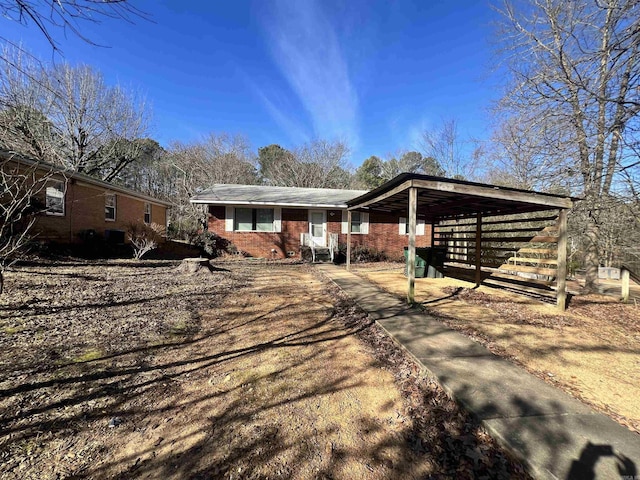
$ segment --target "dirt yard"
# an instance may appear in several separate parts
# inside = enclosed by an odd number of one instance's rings
[[[509,478],[528,478],[519,464],[514,462],[429,379],[421,376],[416,365],[332,286],[321,283],[308,266],[265,262],[214,263],[214,270],[185,275],[172,262],[133,261],[69,262],[26,264],[7,274],[6,291],[0,299],[0,477],[4,479],[120,478],[181,479],[237,479],[298,478],[302,479]]]
[[[494,353],[509,358],[546,381],[559,387],[635,431],[640,432],[640,327],[640,305],[618,303],[614,297],[595,295],[573,297],[565,314],[558,314],[554,307],[524,296],[483,286],[474,290],[474,284],[451,278],[437,279],[416,279],[416,299],[427,311],[455,329],[463,332],[489,347]],[[355,267],[354,271],[388,291],[406,297],[407,282],[398,264],[370,264]]]

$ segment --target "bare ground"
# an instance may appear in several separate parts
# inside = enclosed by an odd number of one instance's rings
[[[265,262],[231,262],[214,264],[214,270],[189,275],[179,272],[175,263],[115,261],[50,263],[42,261],[20,267],[7,275],[6,294],[0,297],[0,477],[9,479],[108,478],[336,478],[528,478],[520,465],[509,458],[432,380],[422,377],[417,366],[334,288],[317,279],[307,266]]]
[[[555,385],[636,432],[640,432],[640,339],[640,307],[634,304],[622,304],[612,297],[600,295],[586,295],[573,297],[565,314],[558,313],[554,307],[524,296],[483,286],[477,289],[471,283],[451,278],[437,279],[416,279],[416,301],[421,302],[425,310],[451,327],[464,333],[487,346],[494,353],[510,359],[546,381]],[[406,293],[406,279],[402,273],[402,266],[397,264],[370,264],[356,267],[355,271],[387,291],[404,297]]]

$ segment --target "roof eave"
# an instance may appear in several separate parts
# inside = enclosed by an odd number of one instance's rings
[[[92,185],[99,186],[112,191],[122,193],[152,203],[168,207],[172,207],[173,203],[161,200],[134,190],[118,186],[82,173],[70,171],[46,162],[30,158],[16,152],[4,150],[0,154],[5,156],[9,161],[22,162],[30,166],[43,169],[48,169],[53,173],[60,175],[64,177],[82,181]]]
[[[230,205],[238,206],[247,205],[251,206],[254,205],[279,207],[302,208],[324,208],[347,209],[347,203],[339,204],[326,204],[304,203],[267,202],[240,200],[231,200],[227,201],[200,199],[190,199],[190,203],[195,204],[202,204],[217,205],[232,206]]]

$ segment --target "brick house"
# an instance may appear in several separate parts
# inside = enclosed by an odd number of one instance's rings
[[[104,237],[108,241],[114,243],[124,243],[127,225],[138,222],[149,224],[154,223],[163,227],[167,227],[167,211],[171,204],[129,189],[105,182],[81,173],[69,172],[45,163],[36,161],[7,151],[0,151],[0,156],[3,173],[10,171],[47,179],[43,187],[36,190],[35,196],[43,207],[30,232],[39,240],[68,244],[80,243],[88,236]]]
[[[368,192],[360,190],[351,190],[218,184],[192,198],[190,203],[203,205],[208,215],[208,230],[230,241],[241,251],[256,257],[283,257],[300,255],[302,234],[308,234],[315,244],[321,247],[328,247],[331,236],[337,237],[339,246],[346,245],[347,233],[347,202]],[[408,242],[406,217],[377,212],[353,212],[351,226],[352,246],[363,246],[383,252],[391,258],[401,258]],[[425,224],[424,218],[418,218],[416,246],[429,246],[431,242],[431,226]]]

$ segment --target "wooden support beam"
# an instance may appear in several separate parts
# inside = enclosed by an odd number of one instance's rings
[[[565,198],[531,192],[503,189],[494,186],[482,185],[473,185],[432,180],[415,179],[412,184],[413,186],[437,191],[444,191],[454,195],[469,195],[487,198],[490,200],[520,202],[537,205],[542,207],[559,208],[570,208],[574,205],[570,198]]]
[[[407,302],[412,305],[415,301],[415,261],[416,257],[415,246],[417,210],[417,188],[411,187],[409,191],[408,220],[409,220],[409,237],[407,267],[408,287],[407,298]]]
[[[481,257],[482,249],[481,251],[482,233],[482,214],[478,212],[476,220],[475,245],[475,280],[476,286],[480,286],[482,278],[481,275]]]
[[[435,233],[436,227],[437,226],[433,221],[431,224],[431,241],[430,245],[431,247],[435,246],[436,236],[435,238],[436,231]],[[439,243],[440,245],[440,242]]]
[[[621,293],[623,302],[628,302],[630,293],[630,273],[629,269],[622,265],[621,270]]]
[[[550,277],[558,277],[558,270],[554,268],[537,267],[521,265],[507,264],[502,264],[498,269],[505,271],[517,272],[538,274],[539,275],[544,275]]]
[[[349,271],[351,266],[351,229],[352,215],[352,211],[348,209],[347,214],[347,238],[346,261],[346,270]]]
[[[487,243],[487,242],[502,243],[555,243],[559,240],[557,236],[544,236],[539,235],[531,237],[489,237],[485,236],[482,238],[482,242]],[[442,237],[443,240],[463,242],[464,241],[472,242],[475,241],[475,237],[471,236],[467,236],[465,237]],[[483,232],[487,234],[492,232]]]
[[[401,184],[387,192],[383,193],[376,197],[368,200],[356,205],[351,206],[349,209],[351,210],[355,210],[380,202],[397,194],[405,190],[411,186],[412,182],[410,181],[406,181]]]
[[[550,265],[557,265],[557,259],[545,258],[520,257],[510,257],[506,260],[509,262],[522,263],[532,263]]]
[[[498,233],[506,233],[529,232],[533,232],[535,233],[541,230],[541,226],[535,226],[537,227],[525,228],[497,229],[487,230],[486,229],[485,233],[497,234]],[[477,232],[474,228],[473,230],[463,230],[455,231],[457,230],[446,231],[442,232],[442,231],[436,232],[439,236],[443,235],[452,234],[469,234]]]
[[[557,256],[557,249],[534,248],[522,248],[518,250],[518,253],[527,254],[551,255],[555,257]]]
[[[524,223],[539,222],[546,221],[544,222],[553,221],[557,221],[557,215],[553,215],[549,216],[534,218],[528,218],[504,220],[483,221],[483,225],[497,225],[519,223]]]
[[[566,308],[566,286],[567,264],[567,209],[560,209],[558,217],[558,241],[557,284],[557,290],[556,294],[557,306],[560,311],[564,311]]]

